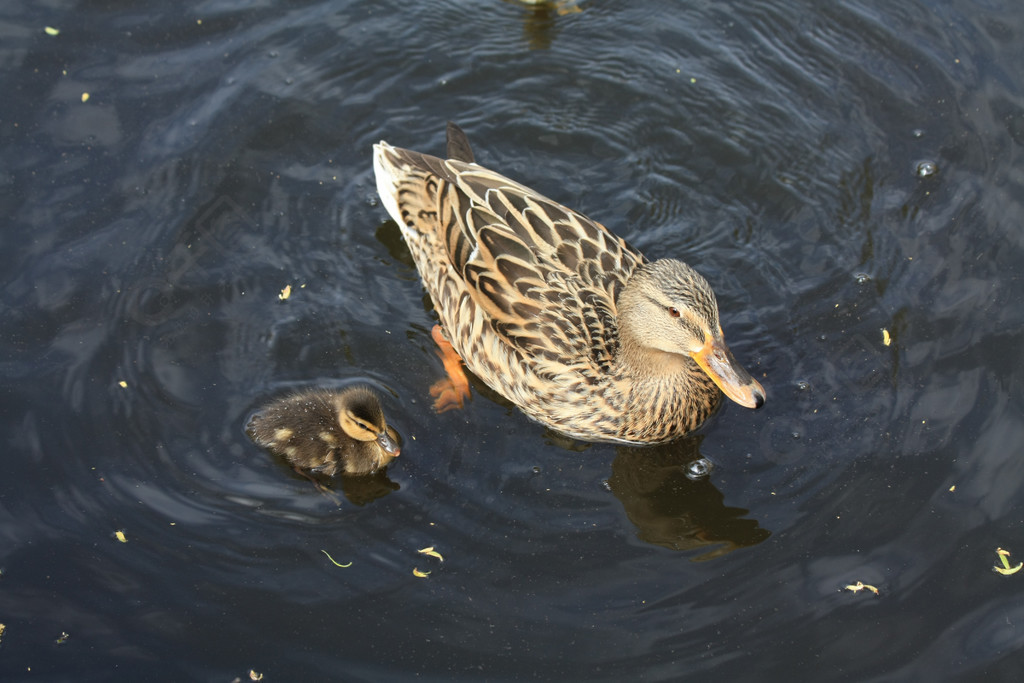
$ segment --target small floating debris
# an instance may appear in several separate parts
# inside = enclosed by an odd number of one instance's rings
[[[929,177],[935,175],[938,171],[937,163],[925,160],[918,163],[915,170],[915,173],[918,177],[923,178]]]
[[[995,552],[996,552],[1003,566],[1002,567],[994,566],[992,570],[1004,575],[1011,575],[1019,572],[1024,565],[1024,562],[1020,563],[1014,567],[1011,567],[1008,559],[1010,552],[1001,548],[997,548]]]
[[[323,552],[333,564],[341,568],[347,568],[353,565],[351,561],[346,564],[341,564],[334,560],[329,553],[325,550],[321,549],[321,552]]]
[[[418,553],[434,557],[443,562],[444,560],[443,556],[435,550],[433,546],[430,546],[417,551]]]
[[[127,539],[124,530],[117,530],[114,532],[114,536],[120,543],[127,543]]]
[[[426,578],[431,572],[427,571],[427,572],[422,571],[417,568],[414,568],[413,575],[419,578]]]
[[[692,481],[698,481],[708,478],[713,468],[713,464],[705,458],[698,458],[684,466],[684,473],[687,478]]]
[[[59,645],[64,645],[70,637],[67,632],[62,632],[59,637],[55,639],[55,643]]]
[[[278,295],[280,300],[286,300],[290,297],[291,293],[291,286],[289,283]]]
[[[49,26],[45,26],[44,31],[47,35],[52,36],[56,36],[60,34],[60,30],[54,27]]]
[[[126,381],[122,380],[118,382],[118,385],[122,388],[127,388],[128,385]]]
[[[855,584],[845,586],[845,589],[854,592],[858,592],[864,590],[870,591],[876,595],[880,594],[878,588],[872,585],[866,584],[858,580]]]
[[[883,345],[887,347],[891,345],[891,337],[889,331],[883,327],[882,332],[882,337]]]
[[[250,680],[255,681],[259,681],[263,680],[264,675],[255,671],[254,669],[250,669],[249,676]]]
[[[0,623],[0,640],[2,640],[2,637],[6,628],[6,624]]]
[[[91,95],[87,92],[83,92],[81,96],[81,100],[84,104],[85,103],[89,100],[90,96]]]

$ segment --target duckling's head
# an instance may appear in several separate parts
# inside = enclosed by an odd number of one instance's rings
[[[690,266],[676,259],[660,259],[643,265],[632,274],[618,298],[619,331],[625,353],[632,346],[638,347],[647,364],[655,363],[670,372],[673,367],[671,357],[687,357],[693,360],[730,399],[748,408],[760,408],[766,398],[764,390],[735,359],[725,343],[720,323],[716,298],[708,282]],[[671,355],[660,360],[656,359],[658,352]]]
[[[373,469],[382,468],[401,453],[397,431],[387,425],[379,399],[375,393],[366,387],[358,386],[345,390],[335,397],[339,424],[344,433],[356,441],[366,443],[376,462]]]

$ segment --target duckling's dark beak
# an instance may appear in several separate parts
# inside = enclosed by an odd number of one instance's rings
[[[379,445],[386,453],[392,457],[398,457],[400,453],[400,447],[396,440],[386,431],[377,434],[376,440]]]
[[[706,342],[702,348],[693,354],[693,358],[701,368],[714,382],[727,397],[745,407],[755,409],[759,408],[764,404],[766,396],[763,388],[736,360],[726,345],[720,330],[718,335],[708,335]]]

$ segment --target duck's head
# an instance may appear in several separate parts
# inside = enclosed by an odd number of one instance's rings
[[[691,358],[730,399],[748,408],[760,408],[766,399],[764,389],[736,360],[726,345],[720,324],[716,298],[708,282],[689,265],[674,259],[660,259],[639,267],[631,276],[618,299],[619,325],[624,344],[635,343],[649,353],[655,351]]]
[[[356,441],[373,445],[378,452],[377,468],[384,466],[400,454],[400,444],[397,432],[387,425],[378,396],[367,388],[359,386],[351,388],[339,394],[336,400],[339,424],[344,433]]]

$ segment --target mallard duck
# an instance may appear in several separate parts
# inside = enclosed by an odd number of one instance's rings
[[[450,359],[455,353],[477,377],[532,418],[557,431],[581,440],[643,444],[670,441],[697,428],[715,411],[723,394],[745,407],[758,409],[765,401],[765,390],[737,362],[724,341],[715,295],[707,281],[688,265],[671,257],[650,261],[604,226],[478,164],[465,134],[455,124],[448,124],[448,160],[392,146],[383,141],[374,146],[374,168],[379,195],[386,210],[398,224],[433,303],[444,334],[434,333]],[[434,389],[439,410],[458,404],[469,395],[464,375]],[[449,374],[459,375],[459,364],[445,360]]]
[[[398,432],[387,425],[378,396],[366,386],[353,386],[340,391],[310,389],[272,401],[250,420],[246,429],[253,441],[288,460],[298,470],[307,470],[329,476],[339,473],[353,476],[370,474],[387,465],[400,453]]]

